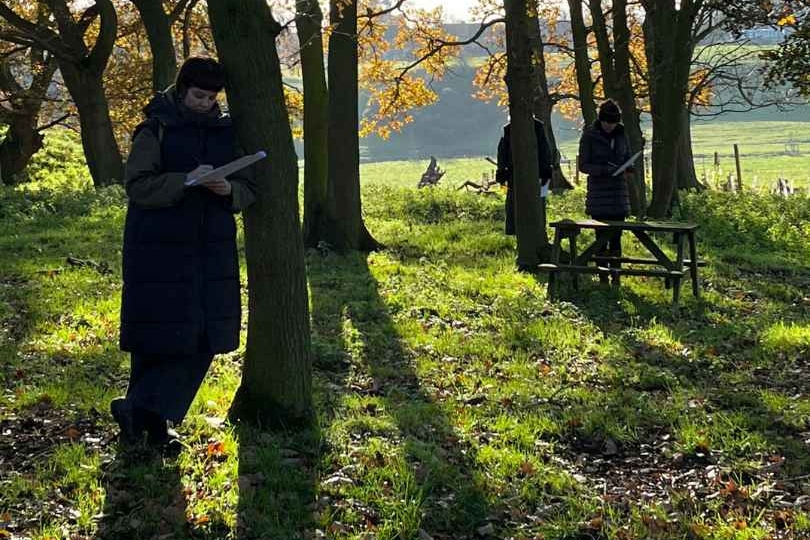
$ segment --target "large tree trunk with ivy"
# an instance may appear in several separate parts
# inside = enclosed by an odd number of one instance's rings
[[[32,157],[42,148],[44,138],[39,127],[39,118],[41,109],[56,69],[56,62],[52,56],[46,57],[43,51],[34,49],[25,52],[30,70],[30,83],[27,88],[18,82],[8,62],[0,65],[0,89],[7,97],[6,107],[0,107],[0,121],[8,126],[7,130],[0,144],[0,183],[14,184],[28,165]]]
[[[614,99],[620,106],[626,133],[633,153],[643,149],[645,143],[640,123],[640,112],[636,103],[636,98],[631,75],[631,56],[629,48],[631,36],[627,16],[627,0],[613,0],[612,5],[612,42],[601,0],[589,0],[593,31],[596,39],[605,96]],[[640,163],[628,185],[632,215],[642,216],[646,211],[646,192],[642,157]]]
[[[0,144],[0,182],[9,185],[16,184],[19,180],[19,175],[24,171],[34,154],[43,147],[43,136],[37,129],[38,114],[34,116],[27,115],[14,117],[11,122]]]
[[[571,23],[571,27],[575,58],[575,67],[580,99],[580,103],[583,119],[586,126],[593,124],[597,117],[594,95],[594,86],[591,74],[590,58],[588,54],[587,31],[584,20],[582,9],[582,0],[568,0]]]
[[[681,0],[680,7],[676,7],[675,0],[641,0],[646,13],[644,25],[645,46],[649,72],[650,100],[653,123],[652,164],[653,183],[652,198],[648,212],[651,217],[663,217],[669,214],[677,182],[677,161],[684,132],[683,109],[688,86],[693,47],[693,24],[702,4],[702,0]]]
[[[176,52],[171,27],[172,23],[170,15],[164,9],[162,0],[131,0],[138,10],[146,32],[152,55],[153,90],[160,91],[165,89],[174,82],[177,69]]]
[[[530,18],[528,0],[505,0],[506,25],[507,81],[511,122],[511,147],[513,167],[513,188],[515,192],[515,214],[517,245],[517,263],[519,268],[531,270],[540,262],[540,253],[545,247],[541,211],[537,146],[533,119],[535,76],[535,67],[532,60]]]
[[[242,380],[231,408],[231,417],[264,425],[290,424],[310,421],[312,413],[311,382],[312,373],[308,307],[303,245],[300,232],[298,198],[298,167],[288,115],[285,105],[280,63],[275,40],[282,29],[265,0],[208,0],[208,8],[217,50],[228,76],[228,99],[240,143],[249,153],[268,148],[273,158],[257,163],[258,200],[245,214],[245,236],[249,291],[249,318],[247,347]]]
[[[314,248],[325,234],[328,176],[328,132],[329,96],[326,83],[322,30],[322,13],[317,0],[297,0],[296,25],[300,51],[304,101],[304,152],[305,156],[303,237],[305,246]]]
[[[359,250],[370,251],[377,249],[379,245],[366,229],[362,216],[359,163],[358,68],[357,13],[357,0],[330,0],[330,21],[332,28],[329,42],[328,65],[329,118],[328,131],[328,180],[327,225],[323,238],[334,248],[339,251]]]

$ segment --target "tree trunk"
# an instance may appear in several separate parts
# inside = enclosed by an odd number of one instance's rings
[[[273,425],[310,422],[312,414],[311,382],[312,372],[308,304],[303,247],[300,229],[298,199],[298,166],[283,92],[281,68],[275,40],[281,29],[265,0],[208,0],[209,14],[218,53],[228,76],[228,98],[239,140],[248,153],[269,148],[273,159],[259,162],[255,169],[259,188],[257,203],[245,213],[245,237],[249,292],[249,318],[247,347],[242,380],[231,408],[231,417],[264,425]]]
[[[164,90],[175,81],[177,68],[176,53],[171,27],[171,21],[169,16],[164,10],[162,0],[132,0],[138,10],[146,31],[152,55],[153,77],[153,90],[158,91]]]
[[[515,216],[517,243],[517,264],[520,269],[534,269],[540,261],[539,252],[544,246],[542,233],[545,229],[541,220],[541,211],[537,146],[532,113],[533,109],[535,77],[530,40],[530,20],[527,0],[505,0],[506,22],[507,80],[511,121],[511,148],[513,164],[513,188],[515,192]]]
[[[0,182],[9,185],[17,184],[18,175],[24,171],[31,159],[43,146],[43,136],[37,129],[39,106],[33,114],[17,115],[13,118],[3,139],[0,143],[0,171],[2,175]]]
[[[0,183],[14,184],[18,179],[18,175],[25,170],[31,159],[43,146],[43,136],[38,128],[39,118],[42,106],[57,67],[55,60],[52,56],[46,57],[44,51],[37,49],[25,51],[31,84],[26,88],[19,84],[11,68],[10,62],[0,65],[0,92],[4,93],[7,99],[4,107],[0,107],[0,122],[8,125],[8,129],[0,145]]]
[[[339,251],[359,250],[366,251],[377,249],[379,245],[369,233],[362,219],[359,166],[358,68],[357,15],[357,0],[330,0],[330,22],[333,28],[329,42],[328,81],[329,104],[328,145],[328,189],[327,216],[328,224],[323,238],[334,248]]]
[[[329,96],[326,84],[322,32],[322,13],[317,0],[297,0],[296,24],[300,50],[304,100],[304,152],[305,156],[303,237],[305,246],[314,248],[325,235],[324,229],[326,216],[328,178],[328,130]]]
[[[676,170],[677,185],[678,189],[702,189],[703,186],[699,183],[695,169],[694,162],[694,158],[692,146],[690,114],[688,107],[684,104],[681,115],[682,127],[682,135],[678,150]]]
[[[693,49],[692,30],[697,10],[694,0],[682,0],[678,10],[673,0],[662,1],[642,0],[646,15],[644,24],[645,48],[649,70],[651,110],[653,122],[652,165],[653,185],[653,197],[647,213],[653,217],[663,217],[669,214],[676,183],[678,150],[682,140],[684,123],[682,113],[685,103]]]
[[[594,97],[594,86],[591,75],[590,59],[588,54],[587,31],[584,21],[582,10],[582,0],[568,0],[571,21],[572,35],[575,54],[575,66],[579,91],[582,114],[585,125],[589,126],[596,121],[597,115]]]
[[[98,187],[123,182],[124,172],[122,159],[118,145],[114,135],[107,98],[104,92],[102,73],[86,69],[81,70],[81,64],[65,61],[59,61],[59,68],[67,88],[76,106],[79,115],[82,145],[87,163],[95,186]]]
[[[615,74],[614,59],[614,51],[612,46],[604,12],[602,10],[602,0],[588,0],[589,9],[592,21],[592,28],[596,41],[597,48],[602,77],[602,83],[605,97],[610,97],[614,95],[617,87],[617,82]]]
[[[619,105],[622,111],[623,124],[633,153],[643,149],[645,144],[640,122],[640,112],[637,106],[635,92],[631,75],[631,57],[629,48],[631,36],[627,18],[627,0],[614,0],[612,4],[612,25],[613,35],[612,44],[604,14],[601,0],[588,0],[592,17],[606,97],[613,98]],[[644,178],[643,155],[642,166],[636,167],[634,176],[628,183],[632,215],[641,216],[646,212],[646,190]]]
[[[552,125],[552,113],[555,103],[550,97],[548,81],[546,72],[545,49],[539,19],[534,12],[529,17],[530,42],[533,58],[536,58],[535,75],[536,79],[533,109],[534,113],[544,124],[545,130],[552,156],[553,169],[550,188],[556,191],[573,188],[566,178],[560,167],[561,156]],[[548,243],[546,225],[545,204],[541,204],[541,221],[543,225],[542,233],[545,242]]]

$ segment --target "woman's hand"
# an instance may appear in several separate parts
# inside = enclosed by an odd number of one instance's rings
[[[221,178],[216,179],[212,179],[200,184],[214,193],[221,196],[229,196],[232,191],[232,185],[227,179]]]

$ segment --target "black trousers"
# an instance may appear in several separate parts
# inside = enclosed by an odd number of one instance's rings
[[[210,366],[214,355],[208,351],[185,355],[152,355],[137,353],[131,353],[131,371],[126,397],[136,409],[142,409],[178,424],[183,420]]]
[[[608,237],[608,242],[603,250],[598,254],[610,254],[611,256],[622,257],[621,240],[622,231],[612,231],[596,230],[596,234],[597,240]],[[623,222],[626,219],[624,215],[592,215],[593,220],[604,221],[619,221]],[[621,262],[610,263],[610,267],[617,268],[621,268]]]

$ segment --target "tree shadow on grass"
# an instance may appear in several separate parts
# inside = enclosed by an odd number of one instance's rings
[[[473,535],[476,528],[486,524],[489,509],[482,475],[477,470],[474,450],[460,439],[445,409],[431,397],[420,382],[411,352],[404,346],[379,291],[380,285],[373,276],[364,255],[336,256],[311,256],[308,262],[309,268],[317,375],[322,410],[328,411],[321,422],[330,426],[327,443],[331,446],[332,460],[324,464],[322,491],[329,500],[322,510],[334,526],[333,534],[366,531],[377,532],[381,538],[414,538],[422,528],[435,538],[465,538]],[[370,505],[359,503],[364,494]]]
[[[572,405],[581,427],[569,434],[569,446],[593,454],[592,470],[606,479],[606,491],[620,493],[624,498],[639,488],[664,500],[672,493],[689,488],[678,480],[661,491],[661,476],[680,479],[689,474],[699,495],[714,498],[718,495],[717,481],[759,487],[780,481],[793,499],[803,494],[799,479],[810,467],[806,440],[810,424],[794,396],[806,396],[810,390],[806,377],[795,380],[795,373],[803,365],[805,375],[810,371],[798,356],[769,359],[761,347],[759,335],[770,320],[766,312],[743,315],[740,307],[765,298],[779,283],[737,277],[733,286],[740,292],[739,303],[719,302],[715,294],[698,300],[690,298],[675,311],[656,295],[639,294],[627,285],[617,292],[586,281],[578,293],[565,292],[568,299],[619,348],[615,356],[604,360],[611,373],[591,402]],[[763,525],[778,530],[778,507],[759,499],[741,514],[752,520],[766,515]],[[789,305],[790,294],[767,307],[795,319],[803,310]],[[625,429],[634,435],[625,443],[615,444],[611,437]],[[720,493],[720,500],[734,508],[733,495]]]
[[[143,538],[191,538],[186,512],[186,499],[182,487],[180,470],[176,460],[163,458],[159,453],[141,446],[129,448],[118,448],[115,457],[102,466],[101,485],[105,493],[105,504],[98,521],[95,538],[99,540],[137,540]]]

